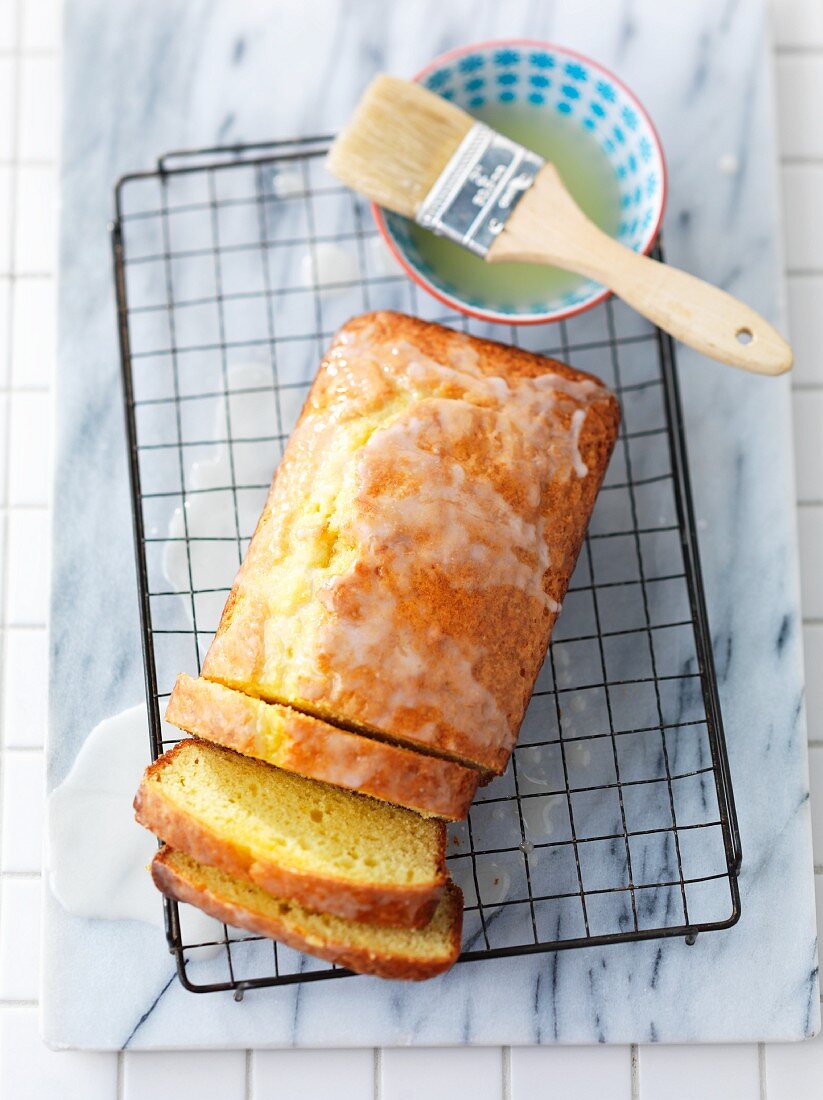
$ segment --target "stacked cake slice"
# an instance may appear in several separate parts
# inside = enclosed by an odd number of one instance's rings
[[[279,941],[293,948],[348,967],[361,973],[396,979],[421,980],[435,976],[450,968],[460,951],[463,898],[460,890],[453,884],[448,885],[431,919],[423,929],[417,930],[359,922],[312,910],[270,894],[251,883],[199,862],[179,851],[164,846],[152,862],[152,874],[157,887],[166,895],[197,906],[218,920]]]
[[[227,923],[277,938],[289,945],[369,973],[386,977],[429,978],[449,967],[458,957],[463,900],[459,889],[448,882],[445,866],[445,827],[441,821],[289,773],[193,737],[181,742],[148,768],[135,800],[136,819],[167,843],[155,858],[151,873],[165,894],[195,904]]]
[[[426,978],[449,967],[459,952],[462,901],[445,870],[445,821],[465,818],[477,786],[504,771],[514,745],[616,436],[619,418],[616,400],[599,381],[541,356],[470,337],[402,315],[377,312],[345,324],[324,360],[283,458],[199,678],[180,675],[169,703],[166,719],[192,735],[148,769],[136,801],[138,819],[167,843],[152,867],[159,889],[225,920],[366,972],[396,977]]]

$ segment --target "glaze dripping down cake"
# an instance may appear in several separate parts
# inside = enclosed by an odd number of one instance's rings
[[[619,428],[617,400],[598,380],[539,355],[468,336],[400,314],[382,311],[357,317],[341,328],[322,364],[277,472],[269,497],[202,670],[204,679],[267,703],[284,705],[346,731],[443,758],[443,762],[499,775],[509,759]],[[197,733],[221,739],[209,730],[209,707],[205,706]]]

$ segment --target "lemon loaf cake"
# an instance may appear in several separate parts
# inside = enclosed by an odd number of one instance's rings
[[[537,354],[468,336],[400,314],[384,312],[362,315],[343,326],[324,359],[286,450],[201,673],[206,678],[270,702],[285,704],[339,725],[500,774],[511,752],[567,586],[618,430],[619,412],[615,398],[600,381]]]
[[[155,885],[168,897],[195,905],[213,917],[232,926],[280,941],[288,946],[363,973],[394,979],[421,980],[433,977],[449,969],[456,960],[460,949],[463,903],[461,891],[454,883],[449,883],[429,923],[419,929],[372,925],[316,912],[282,898],[275,897],[249,882],[198,862],[185,854],[165,846],[154,857],[151,869]]]
[[[136,819],[169,845],[204,863],[251,882],[275,896],[352,920],[419,928],[429,921],[448,881],[445,866],[445,827],[442,821],[290,773],[200,739],[185,739],[148,767],[135,799]]]
[[[351,733],[285,706],[267,703],[211,681],[180,674],[171,695],[165,720],[188,732],[298,774],[357,791],[429,815],[455,820],[466,817],[481,774],[457,763]]]

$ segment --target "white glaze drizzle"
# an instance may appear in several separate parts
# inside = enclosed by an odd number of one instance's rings
[[[428,427],[430,436],[438,432],[448,438],[458,436],[460,416],[471,408],[462,402],[433,399],[416,405],[416,414],[396,419],[389,427],[374,434],[358,457],[358,486],[352,530],[359,544],[376,558],[388,556],[394,572],[415,565],[431,565],[446,573],[452,586],[478,585],[478,571],[461,569],[467,558],[482,566],[483,586],[515,585],[544,603],[551,602],[544,592],[542,578],[549,561],[540,515],[527,520],[487,481],[466,477],[463,467],[421,447],[421,436]],[[392,468],[422,486],[419,492],[398,499],[380,487],[385,471]]]
[[[347,334],[331,355],[327,371],[339,379],[340,407],[331,414],[344,416],[359,385],[355,364],[371,356],[391,387],[416,399],[373,432],[343,473],[335,525],[342,539],[357,549],[350,566],[335,576],[319,576],[316,597],[330,613],[318,629],[316,644],[331,665],[331,681],[306,675],[307,698],[343,699],[360,671],[380,675],[382,713],[378,719],[389,728],[399,709],[431,707],[458,728],[470,728],[478,742],[496,743],[508,735],[506,718],[490,691],[477,678],[476,669],[484,653],[480,645],[448,636],[433,626],[420,653],[420,637],[398,613],[396,599],[380,574],[389,570],[395,590],[413,596],[413,578],[428,567],[437,570],[452,587],[518,587],[553,612],[560,608],[542,589],[550,553],[540,506],[546,486],[556,478],[588,475],[578,447],[587,405],[604,393],[598,383],[551,374],[509,380],[481,373],[476,351],[468,344],[458,348],[450,365],[439,364],[405,341],[391,346],[390,357],[376,359],[368,333],[354,339]],[[498,460],[510,480],[520,484],[516,507],[487,479],[469,475],[452,456],[461,438],[470,441],[474,435],[499,441]],[[565,399],[577,404],[567,427],[561,427],[556,403]],[[329,424],[329,409],[320,412],[318,430]],[[417,736],[425,741],[426,727]]]
[[[572,413],[570,435],[571,433],[571,450],[572,464],[576,475],[581,478],[585,477],[588,473],[588,467],[582,458],[579,447],[580,434],[587,414],[587,409],[583,408],[578,408]]]

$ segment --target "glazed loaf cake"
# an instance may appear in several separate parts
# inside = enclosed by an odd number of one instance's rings
[[[400,314],[385,312],[358,316],[343,327],[327,353],[277,472],[265,508],[202,669],[205,678],[262,700],[282,704],[354,731],[497,773],[505,770],[619,429],[617,400],[598,380],[541,356],[468,336]]]

